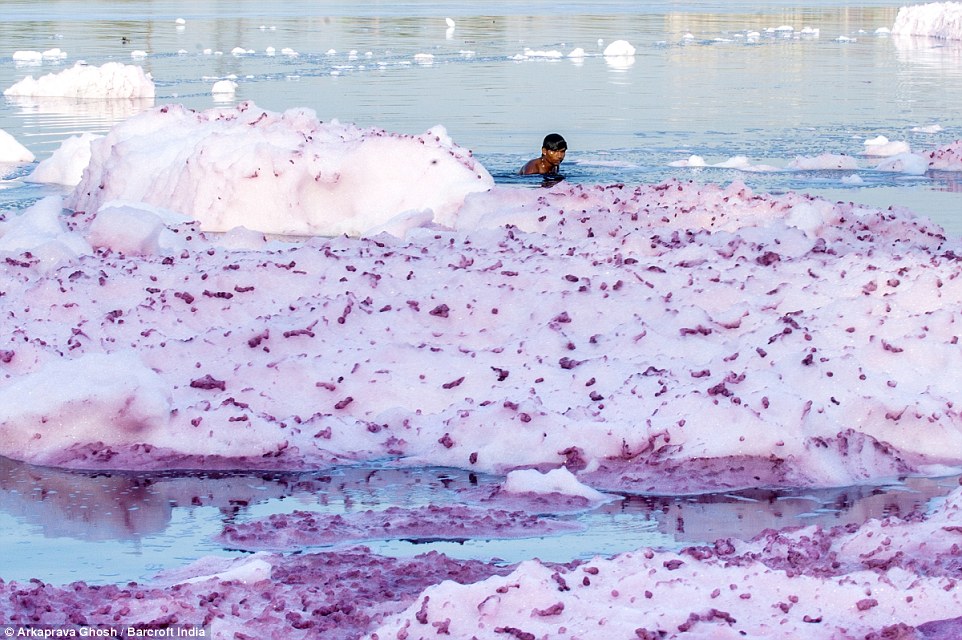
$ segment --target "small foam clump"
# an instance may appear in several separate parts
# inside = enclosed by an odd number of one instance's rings
[[[607,500],[606,495],[579,482],[574,474],[564,468],[558,468],[542,473],[534,469],[520,469],[509,472],[503,486],[504,491],[511,493],[559,494],[581,497],[593,502],[603,501]]]

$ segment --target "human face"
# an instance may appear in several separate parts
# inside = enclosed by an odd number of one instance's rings
[[[546,148],[542,148],[542,154],[546,161],[554,167],[558,167],[564,159],[566,154],[566,149],[554,150],[549,150]]]

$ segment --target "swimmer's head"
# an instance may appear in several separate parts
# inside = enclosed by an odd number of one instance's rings
[[[542,145],[544,149],[554,151],[561,151],[567,149],[567,144],[564,138],[560,134],[554,133],[546,135]]]
[[[567,144],[565,140],[560,134],[554,133],[547,135],[544,139],[542,149],[542,158],[551,165],[550,173],[558,170],[558,167],[564,159],[566,154]]]

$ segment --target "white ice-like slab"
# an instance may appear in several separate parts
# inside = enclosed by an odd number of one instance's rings
[[[962,40],[962,3],[956,2],[936,2],[927,4],[906,6],[900,8],[891,31],[893,35],[907,35],[926,36],[943,39]]]

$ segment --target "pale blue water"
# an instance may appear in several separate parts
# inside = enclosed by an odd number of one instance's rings
[[[891,27],[902,1],[634,2],[500,1],[484,2],[212,1],[167,0],[154,2],[8,0],[0,4],[0,90],[24,77],[60,71],[78,60],[140,64],[155,77],[160,102],[180,102],[198,110],[216,105],[209,92],[214,80],[234,74],[240,87],[234,101],[251,100],[266,109],[310,106],[322,120],[338,119],[413,134],[443,123],[457,143],[471,149],[501,183],[537,186],[513,175],[524,161],[538,154],[542,135],[553,130],[566,135],[570,148],[564,171],[570,182],[656,182],[671,177],[707,182],[743,181],[758,191],[800,190],[878,206],[901,205],[931,217],[955,234],[962,233],[962,192],[959,174],[906,175],[878,172],[863,158],[860,187],[842,183],[852,172],[825,171],[757,173],[715,168],[672,168],[669,163],[696,154],[713,164],[741,154],[752,163],[782,167],[796,156],[862,152],[864,140],[883,135],[923,151],[962,137],[962,43],[877,36],[879,27]],[[458,500],[452,486],[499,481],[454,470],[378,471],[386,480],[372,490],[366,469],[302,475],[135,476],[70,474],[0,460],[0,578],[105,581],[141,580],[160,568],[179,565],[206,553],[230,553],[209,540],[224,523],[297,507],[333,511]],[[674,546],[796,523],[838,523],[909,510],[958,485],[953,479],[824,492],[766,492],[684,499],[632,498],[578,517],[589,525],[588,533],[545,541],[436,543],[432,547],[460,557],[564,560],[649,545]],[[44,159],[68,136],[86,131],[101,133],[144,106],[122,102],[75,105],[0,99],[0,127]],[[59,188],[22,183],[30,167],[0,167],[0,210],[19,210]],[[65,62],[19,67],[10,57],[17,50],[44,51],[58,46],[68,53]],[[625,38],[638,49],[632,65],[617,64],[600,55],[605,43]],[[578,46],[587,52],[584,59],[518,58],[526,49],[567,53]],[[394,541],[372,546],[386,553],[413,554],[427,546]],[[943,130],[932,135],[912,130],[936,123]],[[415,54],[433,54],[431,64],[417,63]],[[819,30],[818,38],[800,34],[805,27]],[[131,58],[134,49],[149,53],[143,61]],[[446,17],[456,20],[454,32],[447,33]],[[235,46],[254,53],[232,56]]]

